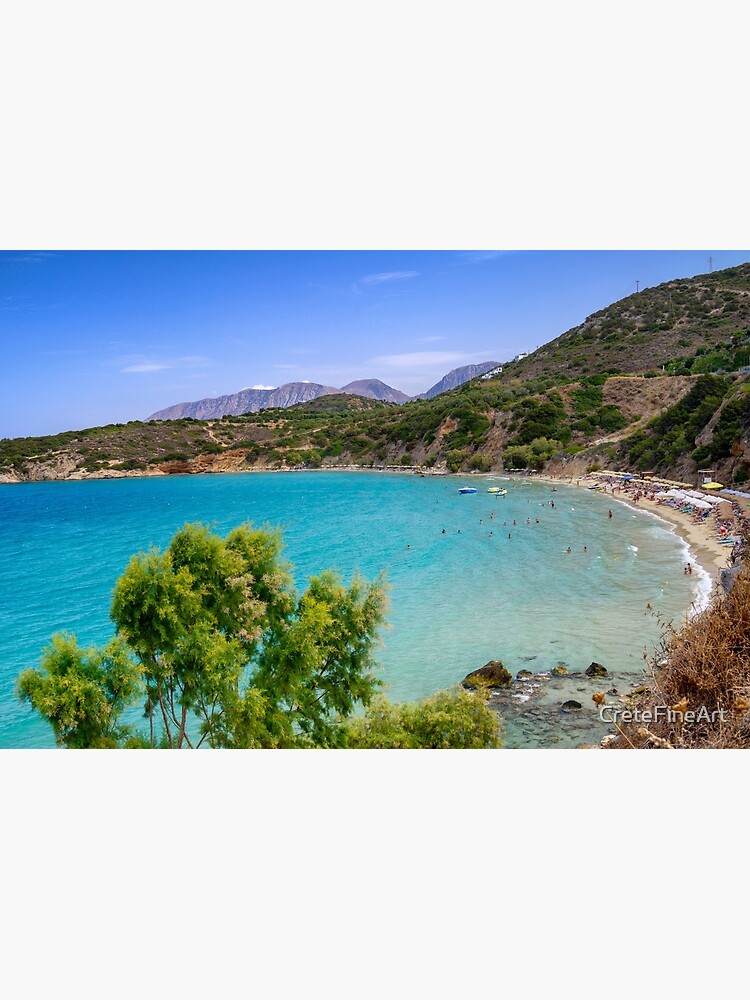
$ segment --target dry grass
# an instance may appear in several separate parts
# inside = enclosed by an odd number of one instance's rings
[[[668,629],[649,669],[649,681],[629,699],[628,708],[655,713],[659,705],[662,718],[618,724],[619,736],[606,745],[611,749],[634,748],[750,748],[750,565],[746,564],[737,576],[730,592],[683,626],[679,632]],[[696,718],[703,708],[710,718]],[[670,718],[666,718],[665,707],[671,710]]]

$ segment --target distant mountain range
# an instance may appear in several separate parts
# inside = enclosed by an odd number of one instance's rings
[[[345,393],[398,404],[406,402],[413,398],[430,398],[455,387],[496,367],[498,362],[485,362],[454,369],[424,393],[416,397],[411,397],[377,379],[366,379],[353,381],[340,388],[309,382],[290,382],[273,389],[259,389],[245,388],[236,393],[189,402],[179,403],[153,413],[147,420],[169,420],[187,417],[198,419],[216,419],[226,415],[240,415],[270,408],[286,408],[330,394]]]

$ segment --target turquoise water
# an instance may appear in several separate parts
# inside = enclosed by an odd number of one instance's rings
[[[348,578],[357,569],[370,579],[383,569],[391,586],[389,624],[379,658],[390,698],[413,700],[453,684],[490,659],[501,659],[514,674],[521,667],[542,672],[561,660],[577,670],[596,660],[618,670],[641,670],[644,647],[651,650],[659,639],[660,623],[645,610],[648,600],[659,614],[678,623],[706,586],[702,576],[684,577],[685,546],[663,522],[587,491],[522,481],[491,480],[509,488],[505,498],[485,493],[490,480],[472,476],[477,495],[458,495],[461,478],[371,473],[308,472],[304,473],[215,475],[27,484],[0,487],[0,748],[53,747],[52,731],[14,697],[14,681],[20,670],[36,664],[53,631],[73,631],[82,644],[103,642],[113,634],[108,612],[113,586],[133,553],[165,545],[185,521],[203,521],[222,534],[243,521],[281,526],[299,587],[313,574],[331,566]]]

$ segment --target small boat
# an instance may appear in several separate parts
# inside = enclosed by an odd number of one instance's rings
[[[461,494],[477,494],[477,488],[466,487],[462,487],[457,491]]]
[[[487,490],[488,493],[503,496],[507,495],[507,490],[503,488],[497,487],[489,487]]]

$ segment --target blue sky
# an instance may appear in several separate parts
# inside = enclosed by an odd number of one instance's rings
[[[694,275],[721,268],[750,260],[750,251],[404,251],[4,251],[0,251],[0,332],[3,356],[0,413],[0,437],[35,435],[143,418],[173,403],[234,392],[246,386],[268,387],[302,379],[339,387],[357,378],[377,378],[409,394],[423,392],[454,367],[487,360],[504,361],[521,351],[531,351],[582,321],[587,315],[637,290],[674,278]]]

